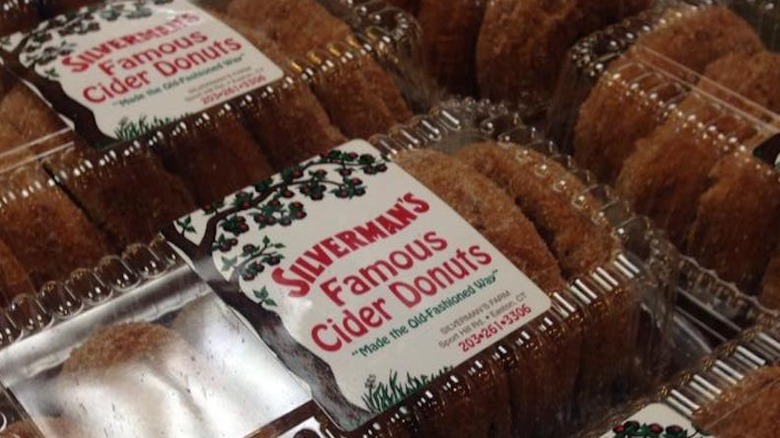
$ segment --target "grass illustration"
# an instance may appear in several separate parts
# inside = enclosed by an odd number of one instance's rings
[[[163,126],[167,125],[176,121],[178,119],[170,118],[160,118],[156,117],[150,118],[144,114],[137,120],[132,121],[127,118],[120,119],[119,125],[115,130],[115,137],[121,140],[132,140],[148,132],[156,130]]]
[[[407,372],[405,379],[399,379],[399,375],[397,371],[391,370],[386,382],[377,382],[375,376],[369,377],[366,382],[366,390],[363,395],[362,399],[367,409],[373,413],[380,413],[418,391],[421,388],[452,369],[451,367],[444,367],[438,372],[428,375],[413,376]]]

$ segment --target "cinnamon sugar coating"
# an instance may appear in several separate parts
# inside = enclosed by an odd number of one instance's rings
[[[401,167],[434,192],[498,249],[519,269],[532,279],[548,294],[565,286],[558,263],[529,219],[515,206],[514,201],[488,179],[469,166],[439,152],[428,150],[418,150],[399,154],[396,161]]]
[[[580,38],[623,17],[633,15],[648,6],[650,2],[646,0],[613,1],[605,0],[560,1],[538,0],[525,1],[497,0],[488,3],[478,41],[476,62],[479,87],[483,96],[494,99],[518,100],[526,93],[549,98],[555,87],[568,49]]]
[[[568,172],[559,164],[546,159],[540,153],[527,149],[513,151],[490,141],[469,146],[457,152],[456,157],[474,168],[494,182],[508,194],[535,225],[551,250],[556,255],[565,276],[571,277],[585,274],[609,261],[613,251],[618,248],[617,241],[602,227],[596,224],[586,212],[576,210],[572,204],[571,199],[551,189],[557,179],[566,179],[569,184],[580,186],[570,188],[576,192],[582,192],[586,188],[574,178],[570,178]],[[537,174],[543,171],[548,173],[548,177],[541,177]]]

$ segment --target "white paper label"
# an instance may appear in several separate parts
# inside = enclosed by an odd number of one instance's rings
[[[407,397],[406,388],[412,390],[481,351],[550,308],[550,299],[528,278],[443,201],[398,166],[385,160],[365,141],[353,141],[324,156],[306,162],[299,169],[228,197],[223,203],[181,219],[165,236],[204,278],[229,283],[244,296],[245,304],[228,301],[252,323],[263,338],[263,330],[276,331],[272,325],[257,320],[279,319],[296,343],[323,360],[330,369],[344,398],[373,416]],[[223,284],[211,282],[227,301],[235,298]]]
[[[640,437],[651,438],[693,438],[714,437],[700,430],[687,418],[668,406],[660,403],[656,403],[647,406],[622,423],[615,426],[611,432],[604,434],[601,438],[636,438]]]
[[[118,139],[132,139],[146,131],[218,104],[281,78],[283,72],[248,41],[232,29],[186,0],[117,0],[86,7],[72,13],[55,17],[29,31],[15,34],[2,40],[2,62],[23,79],[51,105],[64,119],[90,142],[100,145]]]

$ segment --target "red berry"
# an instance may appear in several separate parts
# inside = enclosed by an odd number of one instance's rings
[[[649,426],[649,430],[653,433],[656,434],[660,434],[664,429],[659,424],[655,423],[654,423]]]

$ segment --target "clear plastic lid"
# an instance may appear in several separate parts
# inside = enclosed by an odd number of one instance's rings
[[[72,282],[51,285],[45,297],[25,296],[23,305],[4,315],[8,345],[0,353],[0,374],[10,397],[6,417],[19,428],[18,420],[29,419],[39,428],[62,432],[71,427],[83,434],[139,434],[158,433],[215,436],[255,432],[257,436],[345,436],[474,435],[492,430],[500,437],[530,429],[546,436],[595,417],[629,397],[654,387],[667,368],[671,301],[675,286],[668,282],[677,262],[664,244],[637,224],[612,225],[613,208],[587,173],[579,171],[508,109],[481,102],[452,102],[370,141],[470,221],[483,220],[483,235],[542,286],[552,305],[547,311],[457,367],[428,383],[357,430],[349,432],[310,403],[303,385],[282,367],[289,353],[265,346],[242,318],[232,311],[159,239],[150,246],[137,246],[113,264],[74,274]],[[485,198],[474,204],[452,201],[459,176],[446,173],[457,159],[472,181],[499,197],[516,196],[520,207],[511,204],[494,214]],[[519,239],[540,243],[558,268],[550,272],[528,264],[532,254],[511,250]],[[527,217],[527,235],[522,237],[497,227],[504,217]],[[491,173],[478,160],[499,158],[507,154],[512,157],[508,168]],[[591,251],[574,251],[585,240]],[[589,236],[571,234],[572,230],[589,230]],[[482,213],[469,212],[476,205]]]
[[[533,0],[518,2],[511,0],[458,0],[447,2],[435,0],[421,0],[409,1],[397,0],[396,4],[414,14],[423,30],[422,45],[429,71],[447,90],[457,94],[509,101],[522,106],[521,110],[529,119],[541,117],[554,90],[569,47],[579,39],[603,27],[635,14],[656,3],[652,0],[590,1],[575,1],[555,3]]]

